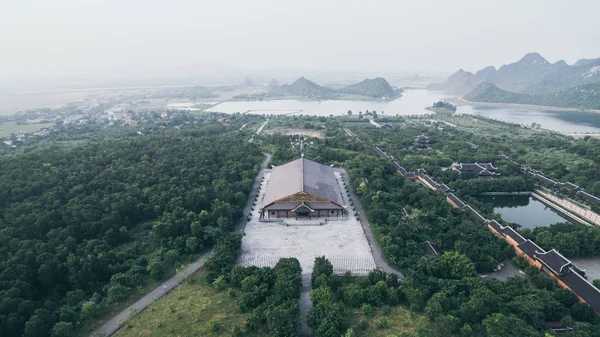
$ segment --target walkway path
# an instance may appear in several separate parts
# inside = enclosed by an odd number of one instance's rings
[[[91,336],[110,336],[117,332],[122,326],[138,314],[150,306],[156,300],[168,293],[188,277],[198,270],[212,253],[212,250],[202,254],[196,261],[190,264],[182,271],[181,271],[127,308],[115,316],[94,332]],[[272,156],[267,153],[263,153],[266,157],[255,179],[252,191],[250,193],[244,209],[244,215],[240,220],[237,226],[237,230],[243,230],[246,223],[246,216],[250,211],[252,203],[266,166],[270,161]]]
[[[401,279],[405,278],[403,274],[392,267],[388,264],[381,249],[373,232],[365,211],[364,210],[360,201],[354,191],[350,183],[350,179],[346,170],[345,169],[341,169],[345,181],[348,187],[349,193],[354,203],[355,208],[359,214],[359,219],[365,233],[365,235],[371,247],[373,257],[378,268],[385,272],[397,275]]]
[[[314,336],[314,332],[312,330],[308,325],[308,315],[313,306],[313,304],[309,296],[309,294],[312,288],[311,281],[311,274],[304,272],[302,275],[302,285],[300,297],[299,302],[300,310],[300,314],[301,324],[296,334],[300,337],[310,337]]]

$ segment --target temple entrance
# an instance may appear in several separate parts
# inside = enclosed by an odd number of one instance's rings
[[[310,218],[311,212],[311,210],[307,207],[305,205],[301,205],[303,206],[298,207],[295,212],[297,218]]]

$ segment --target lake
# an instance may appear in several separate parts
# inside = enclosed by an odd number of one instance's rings
[[[499,214],[504,221],[518,224],[525,228],[533,229],[540,226],[545,227],[558,222],[570,222],[558,213],[546,205],[530,196],[477,196],[478,200],[494,206],[494,213]]]
[[[324,116],[335,115],[344,115],[351,109],[356,115],[359,111],[374,110],[383,115],[422,115],[432,113],[424,108],[430,106],[435,102],[453,96],[443,92],[418,89],[411,89],[404,92],[401,98],[390,101],[325,100],[321,101],[300,100],[238,101],[224,102],[206,110],[211,112],[269,114],[278,115],[287,114],[294,115],[298,114]],[[567,111],[545,111],[526,108],[492,107],[462,105],[457,108],[457,114],[465,113],[484,116],[514,123],[529,125],[534,122],[539,124],[546,129],[567,133],[600,133],[600,114],[596,113]]]

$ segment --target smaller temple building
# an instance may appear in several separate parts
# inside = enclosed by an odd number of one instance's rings
[[[331,167],[305,158],[300,158],[280,166],[274,167],[267,185],[260,212],[261,219],[270,218],[306,218],[343,217],[347,213],[341,190]]]
[[[499,177],[500,173],[494,172],[498,169],[491,163],[480,163],[474,162],[476,163],[464,163],[454,164],[452,167],[460,173],[469,173],[476,174],[480,178],[488,179],[498,175]]]

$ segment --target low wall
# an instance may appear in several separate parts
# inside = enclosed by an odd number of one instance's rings
[[[506,196],[515,195],[530,195],[533,193],[530,191],[525,191],[521,192],[485,192],[477,194],[477,195],[486,196],[499,196],[508,195]]]

